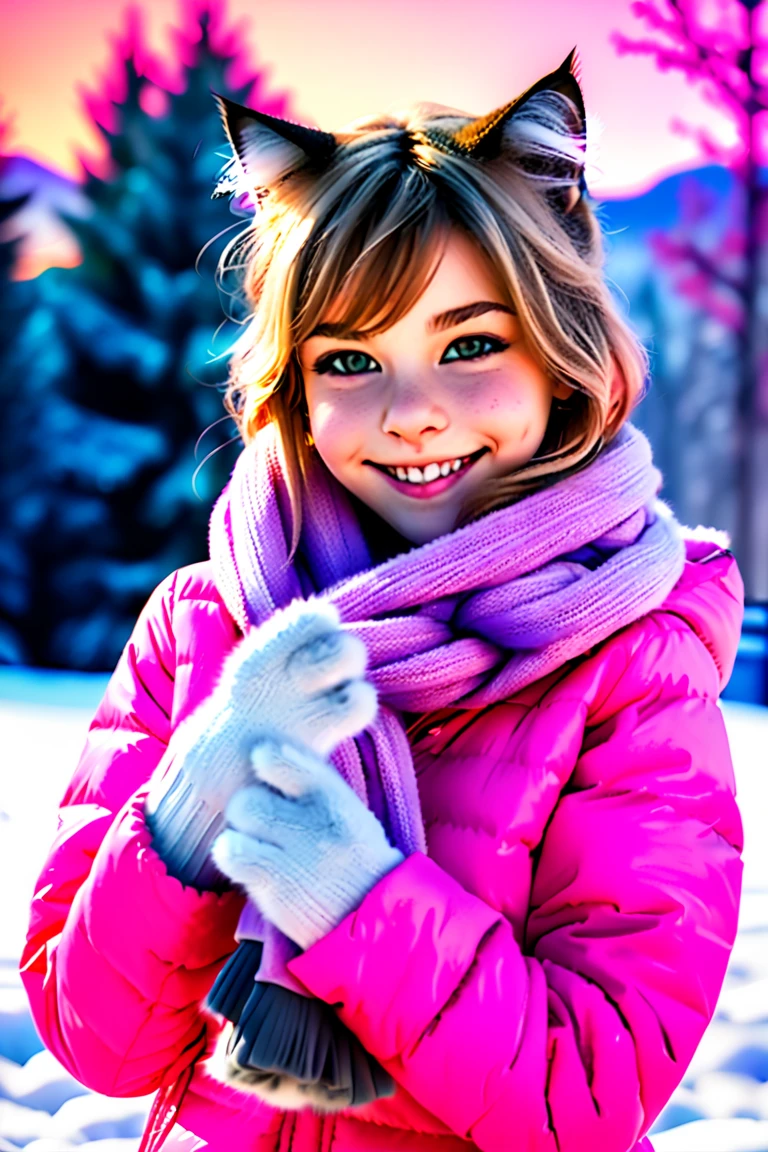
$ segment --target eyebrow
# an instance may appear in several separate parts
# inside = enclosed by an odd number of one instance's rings
[[[432,317],[428,323],[427,328],[430,333],[436,333],[458,325],[466,321],[477,317],[490,311],[497,311],[516,316],[514,309],[500,302],[486,301],[476,301],[476,302],[443,312]],[[315,327],[306,339],[318,336],[340,339],[357,340],[362,341],[368,338],[368,334],[358,330],[351,330],[342,323],[324,323]]]

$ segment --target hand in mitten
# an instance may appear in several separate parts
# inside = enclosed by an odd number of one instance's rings
[[[164,756],[151,781],[144,811],[155,847],[171,873],[186,883],[216,888],[222,879],[210,858],[210,846],[225,826],[224,811],[233,794],[253,780],[249,751],[260,736],[292,737],[324,756],[344,738],[358,733],[374,720],[377,705],[375,688],[362,678],[368,661],[365,645],[341,626],[336,608],[326,603],[297,600],[248,633],[227,658],[214,693],[174,732]]]
[[[225,811],[228,828],[216,839],[211,853],[220,870],[243,887],[266,918],[304,950],[325,935],[359,904],[376,882],[404,859],[403,854],[389,844],[383,826],[332,766],[308,750],[291,743],[262,740],[254,746],[251,759],[257,782],[234,793]]]

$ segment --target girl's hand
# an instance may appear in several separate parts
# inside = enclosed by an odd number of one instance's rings
[[[256,737],[270,735],[291,738],[325,756],[347,736],[355,735],[373,721],[377,707],[376,689],[364,679],[368,656],[364,643],[343,628],[334,605],[310,601],[295,601],[285,609],[276,611],[269,621],[250,631],[228,657],[213,695],[219,707],[230,714],[240,748],[248,755]]]
[[[308,750],[289,743],[264,740],[256,743],[250,756],[257,783],[236,791],[224,812],[230,828],[218,837],[211,852],[218,868],[245,889],[267,919],[305,950],[326,934],[354,909],[377,881],[404,859],[403,854],[389,844],[382,825],[334,769]]]
[[[155,847],[171,873],[184,882],[213,887],[221,880],[209,857],[211,843],[225,827],[224,810],[235,791],[251,783],[250,749],[258,738],[293,739],[325,756],[346,736],[355,735],[373,721],[377,707],[376,690],[363,678],[368,658],[364,643],[342,628],[335,607],[324,603],[296,601],[259,627],[251,630],[226,659],[219,682],[210,697],[174,732],[166,754],[152,779],[144,809]]]

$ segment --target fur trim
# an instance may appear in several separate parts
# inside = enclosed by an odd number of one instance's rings
[[[296,1111],[311,1108],[317,1111],[329,1113],[344,1110],[350,1107],[348,1094],[344,1091],[334,1098],[322,1084],[301,1082],[283,1073],[272,1073],[244,1067],[236,1063],[228,1048],[235,1026],[228,1021],[219,1036],[213,1053],[206,1061],[206,1068],[211,1076],[229,1086],[258,1097],[279,1110]]]

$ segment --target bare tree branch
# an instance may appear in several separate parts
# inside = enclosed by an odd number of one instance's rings
[[[670,129],[677,135],[691,139],[695,142],[700,152],[707,160],[725,167],[734,166],[734,161],[728,150],[703,127],[693,125],[679,118],[673,118],[670,122]]]
[[[680,20],[663,15],[654,4],[646,0],[635,0],[631,5],[633,14],[644,20],[650,27],[663,32],[669,36],[674,37],[680,35]]]
[[[744,287],[742,281],[727,274],[716,264],[711,256],[699,249],[689,240],[683,240],[663,234],[652,237],[654,247],[662,258],[677,261],[686,261],[709,278],[714,283],[733,292],[742,301],[744,294]]]
[[[632,6],[633,12],[648,23],[650,27],[667,35],[673,44],[666,45],[651,39],[632,39],[617,31],[610,37],[620,53],[650,54],[655,56],[661,71],[673,68],[683,72],[689,81],[708,80],[714,85],[719,99],[735,114],[742,110],[746,93],[741,92],[728,74],[729,67],[723,52],[702,44],[700,30],[694,26],[679,0],[665,0],[676,19],[666,18],[646,0],[638,0]],[[736,59],[730,67],[744,75],[744,65]]]
[[[677,12],[680,18],[684,36],[694,51],[701,66],[718,86],[726,98],[730,98],[737,107],[742,107],[744,97],[732,84],[727,77],[718,75],[718,70],[713,68],[713,54],[703,45],[699,36],[699,31],[693,25],[679,0],[667,0],[668,4]],[[737,68],[743,72],[743,66],[737,60]],[[719,60],[719,55],[714,58]]]

